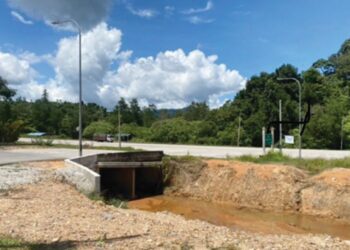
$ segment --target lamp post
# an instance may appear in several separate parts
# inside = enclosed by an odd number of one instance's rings
[[[301,111],[301,84],[299,80],[295,78],[291,77],[286,77],[288,78],[277,78],[278,81],[293,81],[297,83],[298,84],[299,92],[299,158],[300,160],[302,156],[301,153],[301,146],[302,142],[301,127],[302,120]]]
[[[81,36],[81,27],[78,22],[73,19],[66,19],[68,20],[63,20],[53,21],[52,24],[55,25],[60,25],[68,23],[72,23],[78,30],[79,36],[79,156],[82,156],[83,151],[82,146],[82,55],[81,50],[82,52],[81,45],[82,41]]]

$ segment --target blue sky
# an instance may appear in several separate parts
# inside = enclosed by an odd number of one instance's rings
[[[108,32],[115,29],[122,33],[120,39],[115,32],[115,42],[120,42],[120,47],[112,47],[117,54],[107,62],[106,74],[100,74],[102,82],[107,82],[103,88],[113,92],[117,98],[124,95],[130,98],[140,98],[145,105],[154,102],[162,106],[182,106],[193,100],[211,99],[213,107],[221,104],[227,96],[232,97],[242,86],[242,78],[248,78],[263,71],[271,72],[283,63],[291,63],[303,71],[319,58],[325,58],[337,51],[344,40],[350,37],[350,19],[349,14],[350,2],[346,0],[335,0],[331,2],[323,0],[295,0],[291,1],[279,0],[198,0],[194,1],[182,0],[154,0],[144,1],[138,0],[100,1],[106,3],[106,12],[94,13],[95,6],[85,8],[85,13],[74,13],[76,6],[68,6],[72,2],[80,3],[95,2],[99,1],[63,0],[66,4],[62,10],[68,10],[68,14],[57,12],[57,16],[78,17],[82,23],[86,22],[86,32],[91,30],[102,21],[106,23]],[[45,24],[47,16],[33,13],[32,9],[38,8],[38,12],[42,11],[39,0],[32,1],[34,6],[23,5],[24,0],[0,1],[0,52],[12,55],[19,60],[24,60],[22,53],[31,53],[41,58],[38,62],[28,64],[36,73],[30,80],[34,84],[53,87],[53,81],[60,86],[64,84],[58,84],[59,63],[51,61],[58,56],[60,49],[58,43],[65,38],[73,38],[75,33],[65,30],[58,30]],[[204,54],[192,56],[198,60],[207,60],[210,55],[217,55],[217,60],[208,66],[198,66],[198,71],[211,71],[226,78],[234,71],[239,71],[239,79],[232,76],[225,82],[220,82],[219,78],[212,79],[205,76],[186,73],[181,79],[196,79],[192,82],[186,82],[180,91],[184,96],[168,96],[170,101],[154,99],[130,91],[124,88],[135,88],[141,85],[127,85],[121,90],[121,81],[136,82],[135,78],[122,78],[118,69],[122,63],[115,57],[122,52],[132,51],[127,60],[134,71],[140,65],[135,61],[152,56],[154,60],[147,63],[154,66],[158,54],[179,49],[183,51],[185,58],[178,61],[190,60],[190,53],[197,50]],[[151,90],[155,85],[151,81],[164,81],[164,87],[173,84],[162,77],[147,76],[145,82],[149,82]],[[187,94],[186,89],[196,84],[200,85],[203,81],[207,81],[205,94],[199,93],[201,86]],[[108,106],[110,104],[101,102],[98,98],[103,99],[101,93],[87,97],[89,101],[95,101]],[[5,62],[0,65],[5,65],[0,73],[7,75]],[[15,14],[21,15],[27,24],[22,23]],[[218,65],[225,64],[226,70],[220,71]],[[96,20],[90,21],[91,15],[96,15]],[[183,55],[179,52],[174,57],[179,58]],[[67,82],[75,80],[65,77]],[[30,99],[36,96],[28,94]],[[217,82],[215,89],[212,82]],[[21,95],[27,95],[22,90]],[[181,100],[175,104],[177,98]],[[18,82],[12,85],[19,86]],[[42,59],[45,54],[47,59]],[[110,74],[107,78],[107,70]],[[37,92],[41,89],[36,87]]]

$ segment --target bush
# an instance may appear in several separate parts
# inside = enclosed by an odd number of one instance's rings
[[[32,138],[31,140],[31,143],[36,145],[43,146],[52,146],[53,144],[53,139],[47,139],[40,137],[36,138]]]
[[[89,139],[93,139],[93,135],[96,134],[112,134],[114,131],[113,125],[111,123],[104,121],[98,121],[96,122],[92,122],[89,126],[84,129],[83,133],[83,137]]]
[[[20,120],[16,120],[18,121],[10,122],[4,122],[6,123],[0,122],[0,143],[9,143],[16,142],[18,139],[21,131],[23,130],[24,126],[24,122]]]

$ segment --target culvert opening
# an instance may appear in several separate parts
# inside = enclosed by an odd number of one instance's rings
[[[100,155],[97,160],[97,171],[100,176],[100,182],[101,194],[108,198],[116,198],[126,200],[131,200],[144,198],[157,195],[163,194],[163,183],[162,164],[163,152],[157,151],[155,152],[139,152],[125,153]]]
[[[108,198],[115,198],[131,200],[136,199],[144,198],[157,195],[163,194],[162,175],[161,168],[146,167],[148,168],[110,168],[100,169],[101,183],[101,193]]]

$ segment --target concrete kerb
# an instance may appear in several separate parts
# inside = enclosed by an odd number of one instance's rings
[[[65,164],[66,168],[59,170],[58,173],[63,176],[68,183],[75,185],[77,189],[86,194],[100,193],[100,175],[92,170],[88,167],[79,163],[78,162],[89,157],[91,157],[92,162],[89,164],[91,168],[91,166],[96,163],[97,155],[96,154],[92,155],[87,155],[82,157],[67,159],[65,160]]]

